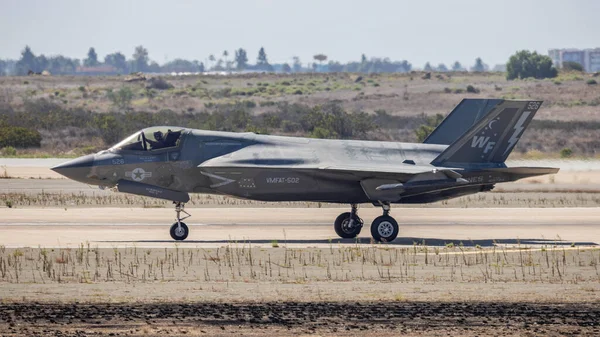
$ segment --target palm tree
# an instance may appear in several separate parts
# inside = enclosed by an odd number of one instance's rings
[[[224,50],[222,55],[225,59],[225,67],[228,72],[229,69],[229,64],[227,60],[227,58],[229,54],[227,50]]]
[[[211,68],[210,66],[211,69],[214,68],[214,61],[215,63],[216,59],[214,55],[212,53],[209,57],[209,62],[210,60],[213,65]]]

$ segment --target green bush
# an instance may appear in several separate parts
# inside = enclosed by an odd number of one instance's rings
[[[162,90],[166,90],[174,88],[174,86],[163,78],[161,77],[154,77],[152,78],[151,78],[147,81],[146,88],[151,89]]]
[[[306,114],[301,117],[300,122],[303,130],[310,133],[312,137],[319,138],[342,138],[346,139],[350,138],[363,137],[370,131],[375,128],[372,116],[364,112],[359,112],[351,114],[345,111],[341,105],[334,102],[319,106],[315,106]]]
[[[597,85],[597,81],[594,79],[589,79],[586,83],[589,85]]]
[[[560,152],[561,159],[562,158],[568,158],[572,156],[573,152],[570,148],[563,148]]]
[[[16,156],[17,152],[15,148],[11,146],[8,146],[1,149],[0,152],[3,156]]]
[[[259,105],[262,107],[275,106],[276,104],[276,102],[274,101],[269,101],[271,100],[267,101],[259,102]]]
[[[7,127],[0,128],[0,148],[12,147],[21,148],[36,147],[40,147],[42,138],[39,132],[36,130],[29,129],[24,127],[19,127],[9,126]]]
[[[468,85],[466,89],[467,92],[470,93],[479,93],[480,91],[480,90],[476,88],[472,85]]]
[[[297,131],[301,129],[301,127],[299,123],[293,122],[288,120],[284,120],[281,125],[282,125],[282,130],[287,133],[297,132]]]
[[[251,109],[256,107],[257,106],[256,102],[249,100],[244,100],[240,102],[237,103],[243,105],[244,107],[249,108]]]
[[[279,128],[281,125],[282,120],[279,116],[271,114],[264,114],[263,117],[263,123],[266,127],[271,128]]]
[[[311,133],[310,136],[313,138],[320,138],[324,139],[333,138],[337,138],[337,134],[334,132],[330,130],[326,129],[322,127],[315,127]]]
[[[584,71],[583,67],[580,63],[571,61],[566,61],[562,63],[562,69],[566,71],[578,71],[582,72]]]
[[[117,92],[111,91],[113,90],[108,91],[107,96],[115,106],[121,109],[129,109],[131,102],[133,98],[133,91],[129,87],[123,86]]]
[[[83,155],[92,154],[98,152],[98,148],[96,146],[92,145],[88,145],[80,148],[75,149],[77,150],[75,151],[81,155]]]
[[[425,124],[420,125],[415,131],[415,136],[416,134],[418,142],[423,142],[444,119],[445,117],[441,114],[437,114],[434,116],[428,116],[426,119]]]
[[[95,126],[100,132],[101,136],[104,141],[106,145],[111,145],[116,143],[121,140],[123,136],[122,127],[115,117],[116,116],[105,114],[94,116],[94,122]]]
[[[551,58],[547,56],[538,54],[535,52],[532,53],[526,50],[522,50],[511,56],[507,64],[507,80],[531,78],[541,79],[546,78],[553,78],[557,76],[558,72],[554,66]]]

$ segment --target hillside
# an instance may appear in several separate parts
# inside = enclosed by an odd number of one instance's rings
[[[492,98],[545,100],[536,117],[536,121],[526,133],[517,149],[521,154],[542,152],[544,156],[556,156],[562,148],[570,148],[576,156],[593,156],[600,147],[598,126],[600,122],[600,85],[590,84],[593,76],[579,73],[566,73],[553,80],[526,80],[508,81],[500,73],[433,73],[428,80],[423,73],[362,75],[361,74],[270,74],[167,76],[159,79],[148,74],[146,79],[129,76],[94,77],[54,76],[0,77],[0,119],[9,124],[36,128],[42,135],[42,152],[52,154],[97,151],[138,128],[158,124],[174,124],[193,127],[239,131],[245,130],[276,134],[304,135],[406,141],[417,141],[413,129],[426,122],[425,115],[446,114],[463,98]],[[313,134],[311,130],[285,121],[294,114],[301,116],[317,106],[332,105],[343,108],[345,119],[360,111],[366,114],[361,123],[368,124],[362,132],[345,135],[334,132]],[[120,128],[107,137],[101,125],[107,125],[106,116],[113,116]]]

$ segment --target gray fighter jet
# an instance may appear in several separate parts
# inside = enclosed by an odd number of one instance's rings
[[[183,208],[191,193],[221,194],[240,198],[265,201],[307,201],[350,204],[350,211],[340,214],[334,222],[334,230],[341,238],[355,238],[365,225],[357,212],[357,204],[368,203],[382,207],[383,215],[375,219],[370,227],[374,240],[392,242],[399,233],[398,223],[390,215],[390,205],[428,203],[491,190],[496,183],[514,181],[521,178],[558,172],[557,168],[507,167],[505,161],[539,108],[542,101],[515,101],[492,99],[464,99],[422,144],[355,140],[331,140],[198,130],[179,127],[152,127],[139,131],[107,150],[75,159],[57,166],[53,170],[71,179],[105,188],[115,188],[119,191],[174,201],[177,218],[170,231],[173,240],[185,240],[190,230],[182,220],[190,216]]]

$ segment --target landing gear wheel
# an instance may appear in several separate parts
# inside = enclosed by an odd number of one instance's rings
[[[185,204],[181,202],[174,202],[175,206],[176,216],[176,222],[171,226],[170,233],[171,237],[175,240],[180,241],[184,240],[188,237],[189,233],[189,229],[186,224],[181,221],[191,216],[184,209]],[[187,215],[185,217],[181,217],[182,212]]]
[[[372,236],[376,241],[383,242],[392,242],[397,237],[399,232],[399,228],[398,224],[395,219],[388,215],[384,215],[376,218],[373,222],[371,226],[371,232]]]
[[[363,221],[355,213],[353,217],[351,212],[346,212],[339,215],[336,219],[334,223],[334,228],[336,233],[342,238],[354,238],[358,236],[361,230],[363,225]],[[350,220],[354,220],[351,222]]]
[[[189,229],[185,223],[181,222],[179,224],[176,222],[171,226],[170,230],[170,234],[173,239],[179,241],[185,240],[189,234]]]

